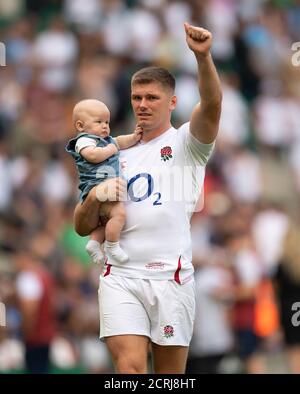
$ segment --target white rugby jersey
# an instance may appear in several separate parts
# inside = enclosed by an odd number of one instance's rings
[[[120,152],[120,158],[123,175],[128,183],[128,197],[125,203],[126,215],[126,224],[121,234],[120,245],[129,257],[129,261],[122,264],[109,258],[103,273],[105,276],[110,273],[133,278],[158,279],[173,279],[182,284],[193,275],[190,219],[193,212],[199,210],[197,206],[203,185],[205,173],[205,166],[212,152],[214,144],[202,144],[189,133],[189,123],[185,123],[179,129],[171,128],[156,138],[146,143],[141,142],[130,148]]]

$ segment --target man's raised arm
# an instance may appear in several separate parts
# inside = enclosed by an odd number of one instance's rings
[[[221,112],[222,94],[220,82],[217,72],[210,53],[210,49],[212,44],[212,34],[208,31],[202,28],[192,26],[185,22],[186,41],[189,47],[194,53],[197,61],[198,69],[198,75],[199,91],[201,98],[201,102],[196,105],[192,113],[190,121],[190,130],[193,136],[197,138],[201,142],[205,144],[212,143],[216,138],[218,131]]]

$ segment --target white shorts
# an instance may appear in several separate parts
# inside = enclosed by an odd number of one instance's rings
[[[172,280],[158,280],[130,278],[118,276],[111,274],[105,277],[100,276],[99,294],[100,322],[100,338],[118,335],[141,335],[149,337],[151,341],[159,345],[188,346],[192,336],[195,313],[195,290],[193,277],[185,284],[181,285]]]

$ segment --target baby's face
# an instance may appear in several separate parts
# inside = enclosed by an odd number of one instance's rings
[[[94,134],[103,138],[108,137],[110,133],[110,129],[109,125],[110,121],[110,114],[108,110],[104,108],[99,108],[95,107],[85,113],[83,119],[82,117],[84,131],[89,133]]]

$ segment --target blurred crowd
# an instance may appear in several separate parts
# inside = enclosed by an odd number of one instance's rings
[[[74,233],[72,219],[78,195],[76,170],[73,161],[65,152],[66,141],[74,134],[71,120],[72,106],[83,98],[98,98],[106,103],[112,112],[111,135],[130,133],[135,126],[130,105],[130,78],[138,68],[154,64],[168,68],[176,77],[178,106],[173,115],[174,127],[186,122],[198,98],[196,63],[185,42],[184,21],[209,29],[214,35],[212,54],[221,77],[223,93],[223,109],[217,146],[207,168],[204,210],[193,215],[192,227],[197,298],[197,315],[188,366],[188,372],[245,372],[249,373],[280,372],[300,372],[300,328],[292,326],[293,304],[300,300],[300,68],[292,65],[292,43],[300,40],[300,0],[294,0],[34,0],[0,0],[0,41],[6,45],[6,67],[0,67],[0,299],[6,306],[6,328],[0,327],[0,372],[43,372],[41,359],[50,356],[50,372],[99,373],[112,372],[112,365],[104,344],[98,340],[99,326],[97,296],[99,268],[91,264],[84,248],[86,241]]]

